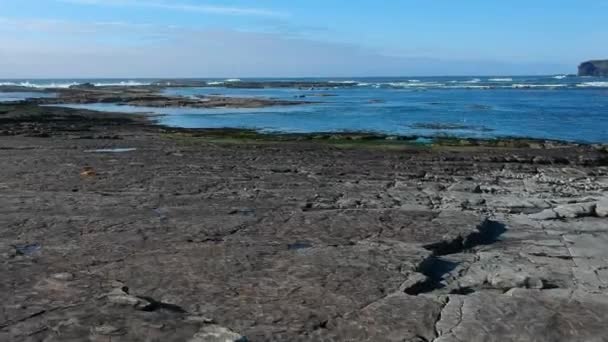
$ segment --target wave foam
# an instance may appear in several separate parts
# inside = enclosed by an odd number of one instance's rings
[[[74,85],[78,85],[79,84],[74,82],[70,83],[32,83],[28,81],[23,81],[25,82],[0,82],[0,86],[16,86],[21,87],[41,89],[52,88],[69,88],[69,87]]]
[[[511,82],[514,80],[511,78],[492,78],[487,81],[496,82]]]
[[[565,87],[568,85],[564,84],[514,84],[510,87],[520,89],[539,88],[556,88]]]
[[[564,79],[568,77],[567,75],[559,75],[552,77],[555,79],[561,80]]]
[[[345,81],[330,81],[327,83],[336,84],[359,84],[359,82],[351,80],[347,80]]]
[[[444,86],[440,88],[453,89],[490,89],[494,88],[492,86],[484,85],[456,85],[452,86]]]
[[[602,82],[598,81],[596,82],[586,82],[579,84],[577,84],[577,87],[608,87],[608,82],[604,81]]]
[[[426,88],[441,87],[443,84],[431,82],[412,82],[414,83],[406,82],[391,82],[382,84],[383,85],[395,88]]]
[[[82,84],[82,82],[49,82],[51,83],[37,82],[24,81],[22,82],[0,82],[0,86],[15,86],[28,88],[43,89],[64,89]],[[138,82],[134,81],[122,81],[120,82],[104,82],[92,83],[96,86],[141,86],[150,85],[151,83]]]
[[[130,81],[112,82],[108,82],[106,83],[102,82],[98,83],[94,83],[95,86],[142,86],[146,86],[152,84],[149,82],[140,82],[134,81],[128,80]]]

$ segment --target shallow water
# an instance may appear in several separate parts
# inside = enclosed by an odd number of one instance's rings
[[[101,149],[89,150],[83,151],[86,153],[121,153],[132,152],[138,150],[135,148],[109,148],[107,149]]]
[[[6,102],[19,101],[24,100],[30,98],[42,98],[53,97],[57,95],[53,94],[34,92],[0,92],[0,102]]]
[[[162,125],[191,128],[220,128],[225,127],[248,128],[269,132],[293,132],[370,131],[389,134],[431,136],[453,136],[483,138],[508,137],[526,137],[586,142],[608,142],[608,79],[595,78],[565,77],[557,75],[541,77],[473,77],[429,78],[336,80],[334,84],[356,82],[351,88],[331,87],[324,89],[236,89],[222,87],[186,88],[171,88],[166,90],[166,94],[183,96],[214,95],[249,97],[259,96],[283,99],[300,99],[317,102],[309,105],[252,109],[229,109],[149,108],[97,104],[76,107],[110,111],[147,112],[165,115],[157,118]]]

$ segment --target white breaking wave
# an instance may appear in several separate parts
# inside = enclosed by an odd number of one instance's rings
[[[579,84],[577,84],[577,87],[608,87],[608,82],[605,81],[601,82],[597,81],[599,82],[586,82]]]
[[[557,79],[559,80],[564,79],[568,77],[567,75],[559,75],[555,76],[552,78]]]
[[[455,85],[451,86],[444,86],[440,88],[453,89],[490,89],[494,88],[492,86],[482,85]]]
[[[514,84],[510,87],[519,89],[534,88],[554,88],[565,87],[568,85],[562,84]]]
[[[428,82],[412,82],[414,83],[406,82],[391,82],[390,83],[386,83],[382,84],[384,85],[396,88],[419,88],[430,87],[428,88],[435,87],[440,87],[444,85],[440,83]]]
[[[48,83],[40,82],[36,82],[25,81],[21,82],[0,82],[0,86],[15,86],[31,88],[40,89],[47,89],[58,88],[63,89],[79,85],[84,83],[80,82],[67,82],[63,83],[53,82]],[[149,85],[152,83],[147,83],[132,81],[122,81],[120,82],[104,82],[94,83],[95,86],[142,86]]]
[[[113,82],[103,83],[105,82],[95,83],[93,84],[96,86],[144,86],[152,84],[149,82],[140,82],[134,81],[128,80],[130,81]]]
[[[40,89],[53,88],[68,88],[71,86],[77,85],[80,83],[71,82],[73,83],[32,83],[28,81],[23,81],[25,82],[0,82],[0,86],[16,86],[23,87]]]
[[[327,83],[338,84],[358,84],[359,82],[351,80],[346,80],[348,81],[330,81]]]
[[[241,79],[235,78],[231,78],[233,79],[226,79],[225,82],[241,82]]]
[[[206,82],[207,85],[222,85],[226,83],[222,81],[214,81],[212,82]]]
[[[476,78],[468,81],[464,81],[461,83],[473,84],[482,82],[481,81],[481,79]]]
[[[511,82],[514,80],[511,78],[492,78],[487,81],[496,82]]]

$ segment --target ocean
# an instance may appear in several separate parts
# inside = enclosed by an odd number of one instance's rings
[[[608,79],[562,75],[545,76],[502,76],[432,77],[300,79],[242,79],[245,81],[331,81],[333,86],[321,89],[287,89],[283,88],[247,89],[225,88],[223,84],[239,80],[207,79],[215,86],[194,88],[166,88],[165,94],[181,96],[216,95],[246,97],[255,96],[294,100],[307,100],[315,103],[298,106],[239,109],[149,108],[107,104],[67,105],[71,107],[110,111],[163,114],[155,119],[167,126],[194,128],[245,128],[268,132],[295,132],[299,133],[361,131],[396,135],[429,137],[450,136],[469,138],[487,138],[520,137],[591,143],[608,143]],[[61,87],[87,82],[99,85],[144,85],[158,81],[147,79],[87,80],[0,80],[0,85],[23,85],[34,88]],[[9,97],[13,100],[20,97],[13,93],[0,93],[0,102]],[[23,98],[37,94],[23,94]]]

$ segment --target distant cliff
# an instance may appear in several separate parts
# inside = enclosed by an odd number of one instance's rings
[[[579,76],[604,76],[608,77],[608,60],[595,60],[593,61],[588,61],[583,63],[579,66],[578,73]]]

